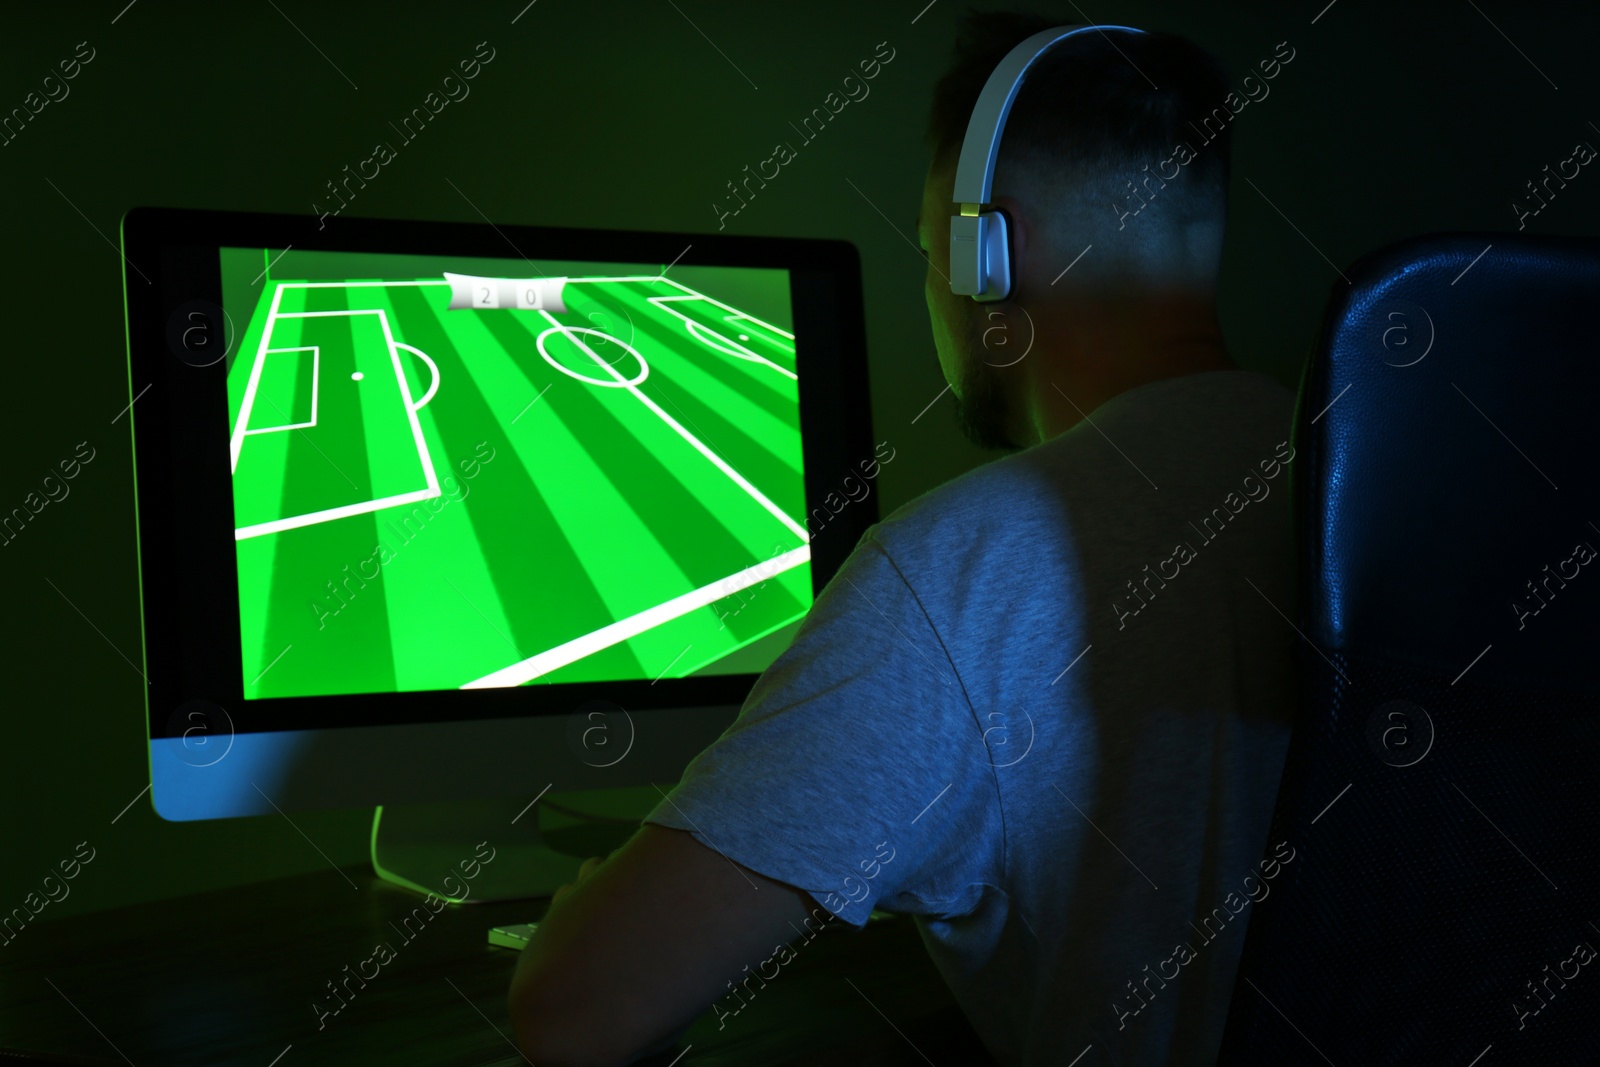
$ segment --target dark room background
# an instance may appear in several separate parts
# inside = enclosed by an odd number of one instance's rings
[[[893,53],[863,98],[850,105],[737,215],[725,219],[727,233],[845,238],[861,250],[876,438],[897,452],[879,480],[883,512],[990,458],[960,438],[931,343],[913,227],[926,160],[921,138],[930,88],[945,64],[964,5],[953,0],[810,0],[802,4],[677,0],[505,0],[459,5],[245,0],[223,4],[100,1],[7,7],[0,39],[0,113],[18,105],[67,59],[78,73],[0,152],[4,229],[0,511],[16,505],[83,441],[94,453],[70,489],[0,550],[4,648],[0,909],[13,907],[82,840],[98,857],[49,918],[365,859],[370,810],[187,824],[164,823],[149,806],[131,460],[118,220],[137,204],[299,213],[330,204],[325,185],[361,159],[464,58],[492,53],[464,98],[451,103],[348,204],[347,215],[713,232],[728,181],[759,161],[865,57]],[[1294,56],[1234,123],[1234,178],[1221,293],[1221,319],[1237,363],[1295,385],[1332,286],[1356,256],[1410,235],[1440,230],[1514,231],[1526,183],[1600,137],[1594,48],[1600,17],[1594,4],[1452,0],[1448,2],[1101,0],[1088,12],[1071,3],[977,4],[1181,32],[1222,57],[1237,82],[1274,54]],[[1525,226],[1534,233],[1600,234],[1600,177],[1581,174]]]

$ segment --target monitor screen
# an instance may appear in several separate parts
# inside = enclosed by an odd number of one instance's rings
[[[813,600],[790,270],[777,268],[471,257],[228,246],[219,248],[222,306],[234,332],[225,365],[243,700],[757,674],[785,647]]]
[[[124,418],[133,446],[143,665],[153,804],[165,818],[187,820],[354,806],[415,804],[654,784],[669,780],[732,723],[756,679],[788,649],[812,603],[878,516],[874,480],[895,452],[872,434],[859,256],[848,243],[831,240],[139,207],[122,219],[129,389]]]

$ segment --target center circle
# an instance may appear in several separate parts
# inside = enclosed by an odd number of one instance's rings
[[[602,330],[590,327],[561,326],[557,325],[547,329],[537,337],[536,342],[539,353],[552,367],[565,374],[580,381],[602,387],[621,388],[640,385],[648,377],[649,368],[642,356],[633,346]],[[580,345],[586,357],[592,356],[594,351],[576,339],[575,335],[584,334],[605,338],[605,342],[617,345],[638,362],[639,368],[636,377],[620,380],[611,377],[599,378],[583,374],[565,365],[553,356],[547,347],[547,338],[554,334],[567,337],[576,345]],[[593,356],[597,371],[613,366],[597,356]]]

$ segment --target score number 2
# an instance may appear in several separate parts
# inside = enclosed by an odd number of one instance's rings
[[[523,310],[542,310],[546,309],[545,292],[540,286],[518,285],[508,293],[505,287],[494,287],[481,285],[478,287],[479,299],[474,306],[493,309],[504,308],[513,308]]]

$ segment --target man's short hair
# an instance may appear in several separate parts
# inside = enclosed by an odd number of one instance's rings
[[[1224,217],[1230,168],[1231,114],[1223,103],[1231,91],[1228,73],[1213,55],[1179,35],[1157,31],[1135,34],[1108,31],[1077,34],[1051,48],[1029,71],[1006,123],[996,172],[1045,182],[1048,190],[1119,198],[1128,180],[1137,188],[1151,174],[1178,223]],[[1060,22],[1024,13],[969,13],[961,23],[952,66],[936,85],[927,139],[936,163],[953,165],[979,94],[993,70],[1017,43]],[[1174,176],[1174,149],[1185,142],[1196,155]]]

